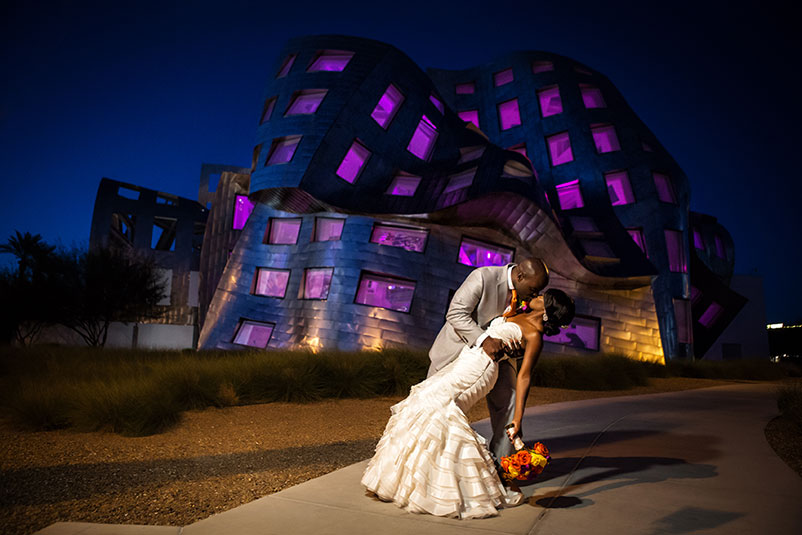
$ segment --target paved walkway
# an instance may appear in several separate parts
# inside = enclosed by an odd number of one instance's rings
[[[553,460],[531,490],[535,493],[527,504],[503,511],[495,518],[464,521],[412,514],[367,496],[359,484],[365,461],[181,528],[170,527],[101,525],[81,523],[57,523],[37,533],[49,535],[166,534],[194,535],[375,534],[494,534],[563,535],[575,533],[612,534],[802,534],[802,479],[776,456],[764,438],[764,426],[777,414],[774,385],[744,383],[682,392],[569,402],[527,409],[524,423],[525,439],[542,441],[552,450]],[[482,434],[490,431],[487,420],[475,425]]]

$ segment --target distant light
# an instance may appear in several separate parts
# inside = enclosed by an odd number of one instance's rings
[[[772,323],[774,324],[769,324],[767,325],[767,329],[777,329],[782,328],[784,327],[784,323]]]

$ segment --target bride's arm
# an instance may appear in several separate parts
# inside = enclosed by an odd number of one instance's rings
[[[521,428],[523,414],[529,392],[531,380],[531,373],[540,355],[542,348],[542,335],[538,332],[530,333],[526,335],[526,345],[523,360],[518,371],[516,386],[516,400],[513,422],[515,426],[513,430],[513,436],[519,432]]]

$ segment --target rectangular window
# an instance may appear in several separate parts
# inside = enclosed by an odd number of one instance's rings
[[[587,109],[598,108],[605,108],[606,104],[599,88],[595,86],[587,84],[580,84],[580,89],[584,105]]]
[[[404,312],[409,312],[415,288],[415,282],[408,280],[363,271],[361,274],[355,302],[359,304],[384,308]]]
[[[120,238],[130,245],[134,245],[134,232],[136,225],[136,214],[128,213],[112,213],[111,225],[112,235],[117,238]]]
[[[294,154],[301,139],[301,136],[291,136],[287,137],[277,138],[273,139],[270,151],[266,160],[265,166],[277,165],[287,163],[292,160]]]
[[[314,114],[327,93],[326,89],[312,89],[308,90],[297,91],[293,93],[290,104],[284,115],[287,116],[305,114]]]
[[[557,133],[546,138],[549,150],[551,161],[551,165],[555,166],[570,162],[573,160],[572,150],[568,132]]]
[[[151,247],[152,249],[164,251],[175,251],[176,241],[177,219],[167,217],[155,216],[153,221]]]
[[[682,232],[674,230],[665,230],[665,236],[669,262],[670,271],[674,272],[687,273],[687,263],[685,255],[685,251],[683,245],[683,239]]]
[[[466,82],[468,83],[456,84],[455,89],[456,94],[473,94],[475,91],[475,86],[474,82]]]
[[[542,118],[562,113],[563,109],[559,90],[559,86],[553,86],[542,89],[537,92],[538,99],[540,106]]]
[[[563,184],[557,185],[556,188],[559,202],[561,209],[566,210],[584,207],[584,203],[578,179]]]
[[[288,74],[296,58],[296,54],[290,54],[285,59],[280,68],[276,78],[282,78]]]
[[[468,123],[471,123],[479,129],[479,119],[478,110],[465,110],[459,112],[457,114],[460,119]]]
[[[371,243],[401,248],[409,251],[420,252],[424,251],[428,235],[428,231],[424,229],[417,229],[376,223],[373,228],[370,239]]]
[[[532,64],[532,72],[535,74],[544,72],[553,71],[554,69],[553,63],[550,61],[534,61]]]
[[[440,100],[433,94],[431,95],[430,95],[429,99],[439,112],[442,114],[444,113],[444,106],[441,100]]]
[[[669,176],[658,172],[653,172],[653,177],[655,185],[660,201],[675,204],[677,203],[675,194],[671,180]]]
[[[350,183],[354,183],[357,178],[364,168],[371,153],[365,147],[355,140],[352,144],[336,171],[336,175]]]
[[[307,72],[329,71],[340,72],[344,70],[352,58],[355,53],[348,51],[328,50],[320,52],[307,70]]]
[[[267,231],[263,243],[270,244],[296,244],[301,226],[302,222],[302,218],[270,218]]]
[[[117,195],[121,197],[133,200],[139,200],[140,191],[135,189],[128,188],[124,186],[119,186],[117,191]]]
[[[474,177],[477,170],[476,168],[472,168],[465,171],[450,176],[447,184],[443,192],[445,194],[469,187],[473,182]]]
[[[302,287],[301,294],[303,299],[312,299],[323,300],[327,299],[331,283],[334,268],[328,267],[326,268],[308,268],[304,270],[304,277],[302,281]]]
[[[313,241],[317,242],[330,241],[340,241],[345,219],[342,218],[316,217],[315,222],[315,226],[313,234]]]
[[[603,174],[605,179],[610,200],[613,206],[624,205],[632,203],[635,201],[627,171],[616,171]]]
[[[521,125],[521,122],[517,98],[498,104],[498,113],[501,130],[506,130]]]
[[[465,265],[474,267],[491,266],[503,266],[513,261],[514,250],[510,248],[495,244],[466,237],[463,237],[460,243],[458,262]]]
[[[437,138],[437,130],[433,123],[424,115],[423,115],[408,145],[407,150],[422,160],[428,161]]]
[[[714,238],[715,244],[716,256],[720,258],[725,259],[726,257],[725,250],[722,239],[719,235],[715,235],[715,240]]]
[[[705,249],[705,246],[703,238],[701,234],[698,230],[694,228],[692,232],[693,232],[694,246],[696,249],[703,250]]]
[[[242,319],[238,327],[232,343],[245,346],[260,348],[266,348],[271,337],[275,324]]]
[[[644,235],[642,229],[638,228],[628,228],[627,231],[635,242],[640,248],[648,257],[647,249],[646,248]]]
[[[260,124],[262,124],[268,121],[272,115],[273,110],[277,101],[276,96],[267,100],[263,108],[263,113],[261,117]]]
[[[600,232],[593,218],[589,217],[579,216],[571,216],[568,218],[575,232],[588,233],[598,233]]]
[[[680,299],[673,299],[674,313],[677,332],[677,341],[680,343],[693,343],[692,319],[690,302],[688,300]]]
[[[236,197],[234,210],[233,223],[232,228],[235,230],[239,230],[243,229],[248,219],[254,208],[254,204],[244,195],[237,195]]]
[[[494,85],[497,87],[510,83],[514,80],[514,76],[512,68],[510,68],[494,74]]]
[[[570,325],[561,329],[557,335],[551,336],[544,336],[543,341],[595,351],[599,351],[600,347],[600,329],[601,319],[596,317],[576,315]]]
[[[724,308],[719,304],[717,302],[713,301],[705,311],[699,319],[699,323],[701,323],[704,327],[709,328],[713,326],[716,322],[720,316]]]
[[[378,103],[370,115],[382,128],[386,129],[404,100],[404,96],[395,85],[390,84],[380,98]]]
[[[390,184],[386,192],[386,194],[398,196],[414,196],[415,193],[421,181],[421,177],[402,172],[398,172]]]
[[[156,200],[156,204],[162,205],[173,206],[177,206],[178,202],[177,197],[169,197],[163,194],[158,194]]]
[[[596,125],[591,127],[592,134],[597,151],[599,154],[621,150],[614,126],[610,125]]]
[[[278,269],[272,269],[261,267],[257,267],[255,279],[252,292],[255,295],[271,297],[284,298],[290,274],[290,270]]]
[[[603,258],[618,258],[606,242],[599,240],[580,240],[583,248],[588,256]]]

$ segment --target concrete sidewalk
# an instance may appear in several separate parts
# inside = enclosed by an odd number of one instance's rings
[[[775,386],[762,384],[735,384],[714,388],[641,396],[631,396],[555,404],[527,409],[524,424],[526,441],[541,440],[551,449],[553,459],[533,488],[534,494],[527,504],[503,511],[495,518],[465,521],[410,514],[392,505],[368,497],[359,483],[365,461],[184,527],[126,526],[59,522],[37,533],[50,535],[167,534],[197,535],[220,534],[415,534],[564,534],[590,532],[597,534],[802,534],[802,479],[781,461],[766,442],[763,431],[767,422],[777,414]],[[489,433],[488,421],[474,425],[481,434]]]

